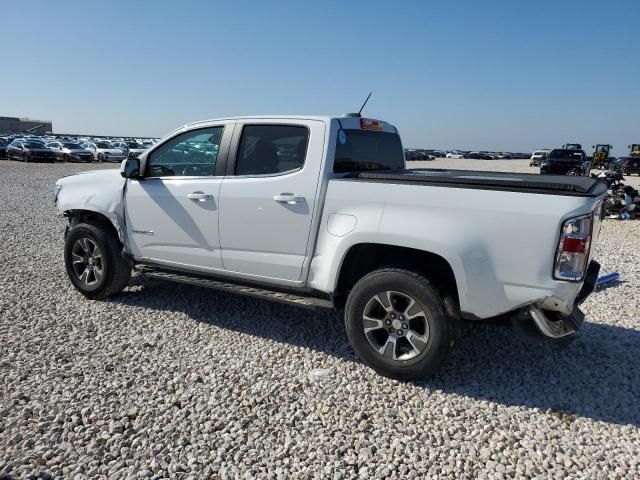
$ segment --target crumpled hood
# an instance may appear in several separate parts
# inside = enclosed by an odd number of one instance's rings
[[[123,185],[125,180],[121,175],[119,169],[106,169],[102,170],[92,170],[69,175],[61,178],[56,181],[56,185],[61,185],[84,184],[88,183],[97,186],[100,184],[115,182]]]

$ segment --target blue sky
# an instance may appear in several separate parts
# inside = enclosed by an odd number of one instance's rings
[[[159,136],[186,122],[229,115],[260,114],[336,114],[356,110],[371,89],[374,93],[364,113],[397,124],[406,146],[473,149],[526,150],[577,141],[590,148],[593,143],[613,143],[618,156],[625,153],[627,144],[640,141],[640,1],[396,1],[170,1],[0,1],[0,10],[3,65],[0,81],[0,115],[53,119],[55,132]]]

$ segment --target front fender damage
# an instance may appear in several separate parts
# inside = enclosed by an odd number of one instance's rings
[[[70,218],[94,215],[98,217],[103,217],[113,225],[122,244],[126,245],[124,210],[124,201],[123,194],[126,181],[121,176],[118,170],[102,170],[62,178],[56,182],[56,205],[59,211],[66,217]]]

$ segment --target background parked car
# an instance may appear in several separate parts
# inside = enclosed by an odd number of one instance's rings
[[[61,161],[63,161],[63,145],[61,142],[55,141],[51,141],[47,143],[46,142],[46,146],[52,150],[53,150],[56,155],[56,160]]]
[[[8,146],[10,142],[8,139],[4,138],[0,138],[0,159],[6,159],[7,157],[7,146]]]
[[[107,142],[96,142],[95,144],[96,148],[95,152],[97,160],[101,162],[105,161],[120,162],[126,158],[125,153],[120,149],[116,148],[111,144]]]
[[[63,160],[69,162],[91,162],[94,160],[94,156],[93,151],[84,147],[82,144],[70,142],[64,142],[62,152],[63,156]]]
[[[81,142],[81,146],[85,149],[91,151],[93,155],[93,159],[96,160],[97,158],[97,149],[96,144],[88,140],[83,140],[85,141]]]
[[[571,149],[553,149],[541,163],[540,174],[576,175],[588,175],[591,169],[591,163],[583,150]]]
[[[136,158],[148,148],[148,147],[141,143],[137,142],[129,142],[127,143],[128,149],[128,158]]]
[[[530,166],[540,166],[541,162],[546,159],[548,154],[551,150],[549,149],[540,149],[542,150],[537,150],[533,152],[530,158]]]
[[[55,162],[56,158],[55,152],[48,148],[46,146],[43,142],[35,140],[28,138],[30,139],[16,139],[7,147],[8,159],[20,160],[26,162]]]
[[[622,157],[618,159],[621,163],[622,169],[625,175],[637,174],[640,175],[640,157]]]
[[[123,154],[128,157],[129,149],[128,144],[123,141],[114,141],[110,143],[112,144],[114,148],[117,148],[121,150],[122,150]]]

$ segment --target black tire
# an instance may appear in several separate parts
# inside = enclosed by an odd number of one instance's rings
[[[447,309],[445,300],[424,276],[407,270],[394,268],[385,268],[371,272],[358,281],[349,294],[345,308],[345,322],[348,337],[353,348],[362,362],[384,376],[404,381],[424,379],[434,374],[440,368],[454,344],[459,327],[459,320],[450,314],[451,309]],[[400,327],[400,331],[394,331],[393,324],[387,325],[388,321],[395,322],[389,316],[405,321],[399,312],[409,313],[407,318],[421,311],[425,314],[421,318],[418,314],[417,319],[425,324],[422,335],[422,349],[414,348],[419,327],[409,323],[416,321],[416,316]],[[405,297],[415,300],[415,307],[404,309],[396,304]],[[375,299],[389,292],[392,305],[385,306]],[[372,306],[380,312],[376,315],[367,310]],[[388,356],[383,355],[377,348],[380,343]],[[370,327],[374,326],[369,333],[365,333],[365,324]],[[388,339],[394,337],[393,346],[387,345]],[[374,322],[364,319],[365,312],[369,318],[374,317]],[[383,314],[382,328],[377,324]],[[414,341],[409,342],[410,331]],[[410,353],[406,352],[407,348],[412,349]],[[391,312],[386,309],[391,306]],[[385,342],[384,335],[388,336]],[[379,307],[374,304],[380,303]]]
[[[122,246],[114,229],[111,225],[104,222],[89,220],[71,227],[65,239],[64,256],[67,273],[74,287],[89,299],[103,299],[120,293],[129,282],[131,274],[131,267],[121,255]],[[82,245],[78,246],[82,239],[89,239],[89,251],[91,243],[99,249],[100,257],[100,278],[98,278],[97,271],[91,276],[87,273],[87,279],[92,278],[96,281],[89,284],[82,280],[78,271],[86,267],[86,264],[73,263],[78,257],[77,253],[82,253]],[[95,263],[91,262],[94,269],[98,264],[97,259]]]
[[[63,162],[67,162],[69,161],[68,158],[69,158],[67,154],[64,154],[63,157]]]
[[[24,163],[27,163],[29,161],[28,158],[27,154],[25,153],[23,153],[23,155],[22,159]]]

